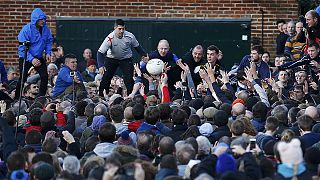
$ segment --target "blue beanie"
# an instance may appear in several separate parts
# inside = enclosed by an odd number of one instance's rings
[[[228,171],[235,172],[236,172],[237,168],[236,166],[236,162],[233,156],[227,153],[222,153],[224,154],[221,154],[218,158],[216,166],[216,170],[217,174],[223,174],[223,173]]]
[[[30,179],[27,177],[29,177],[28,173],[27,173],[23,170],[16,170],[12,172],[10,179],[13,180],[26,180]]]
[[[100,115],[98,116],[94,116],[93,119],[92,123],[89,127],[94,131],[98,131],[101,126],[106,122],[107,122],[105,117],[104,115]]]

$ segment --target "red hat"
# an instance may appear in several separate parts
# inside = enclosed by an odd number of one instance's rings
[[[233,101],[232,106],[238,103],[240,103],[244,105],[245,105],[245,102],[241,99],[237,98],[237,99]]]
[[[96,67],[96,61],[94,59],[90,59],[87,63],[87,67],[92,66],[90,65],[95,65]]]

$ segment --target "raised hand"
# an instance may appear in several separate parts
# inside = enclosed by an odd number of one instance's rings
[[[168,72],[166,71],[169,71],[171,67],[171,66],[168,65],[168,62],[165,62],[164,65],[163,72],[166,73]]]
[[[254,80],[252,72],[249,68],[245,68],[244,73],[245,71],[246,77],[244,78],[251,82]]]
[[[99,74],[103,75],[105,71],[105,67],[100,67],[99,70]]]
[[[152,82],[153,81],[153,77],[148,75],[149,74],[143,73],[143,77],[149,81],[147,82]]]
[[[142,56],[142,60],[144,63],[148,63],[149,59],[150,59],[147,53],[147,56]]]
[[[134,69],[137,74],[137,75],[141,77],[142,74],[138,63],[135,63],[134,65]]]
[[[210,80],[210,79],[207,73],[204,69],[200,69],[199,74],[201,78],[207,82],[211,81]]]
[[[186,71],[182,71],[181,74],[181,78],[182,82],[186,82],[187,78],[187,72]]]
[[[166,84],[167,84],[168,78],[167,74],[166,73],[162,73],[161,78],[160,80],[163,85]]]
[[[225,71],[220,71],[221,76],[222,76],[221,80],[224,84],[229,82],[229,77],[227,72]]]

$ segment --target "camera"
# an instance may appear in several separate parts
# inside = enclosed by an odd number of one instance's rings
[[[75,77],[76,75],[75,71],[71,71],[70,73],[70,77]]]

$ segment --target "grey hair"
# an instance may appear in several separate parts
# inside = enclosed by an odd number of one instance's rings
[[[107,115],[107,113],[108,109],[107,109],[106,105],[100,103],[100,104],[97,105],[94,109],[94,114],[95,116],[102,115]]]
[[[273,116],[277,118],[279,122],[287,122],[287,120],[288,108],[284,105],[279,105],[275,107],[271,112],[271,116]]]
[[[49,65],[48,63],[47,69],[52,68],[50,67],[54,67],[57,71],[58,68],[56,64],[52,63],[50,63]]]
[[[209,154],[211,149],[211,144],[207,137],[203,136],[198,136],[196,139],[196,140],[198,144],[198,153],[201,154],[199,153],[204,154]]]

